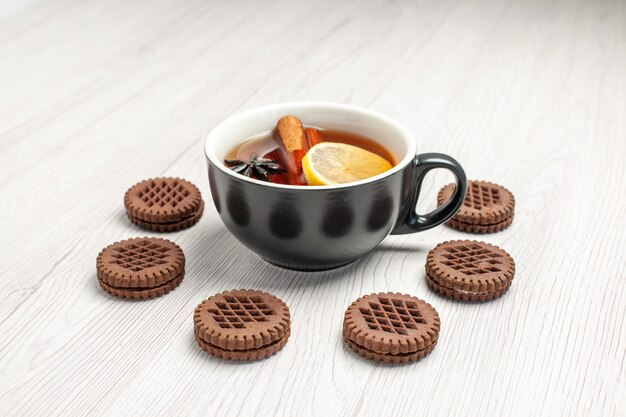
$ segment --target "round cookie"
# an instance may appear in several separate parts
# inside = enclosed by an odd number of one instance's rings
[[[504,187],[490,182],[470,180],[468,184],[468,190],[463,204],[457,212],[447,223],[451,227],[458,230],[473,233],[491,233],[500,231],[510,226],[514,217],[515,199],[512,193]],[[438,207],[443,205],[451,196],[455,188],[455,184],[448,184],[439,191],[437,198]]]
[[[288,340],[290,333],[290,316],[289,309],[283,301],[273,295],[259,291],[242,289],[223,292],[210,297],[197,306],[194,313],[194,330],[196,341],[201,348],[211,354],[229,360],[251,360],[260,359],[271,355],[281,349]]]
[[[202,217],[204,205],[199,189],[193,184],[185,180],[178,178],[161,177],[149,179],[136,184],[127,191],[124,198],[124,203],[128,218],[135,224],[145,229],[161,232],[172,232],[187,228],[195,224]]]
[[[290,335],[290,330],[288,330],[286,334],[280,339],[270,344],[257,349],[241,350],[239,351],[222,349],[207,343],[196,334],[194,334],[196,342],[203,350],[212,355],[227,360],[246,361],[262,359],[270,356],[282,349],[287,342]]]
[[[346,339],[346,343],[351,350],[361,356],[374,361],[387,363],[390,364],[398,364],[418,361],[427,355],[433,350],[437,343],[436,341],[424,349],[416,352],[404,354],[390,355],[380,354],[361,347],[354,342]]]
[[[456,240],[439,244],[428,253],[426,264],[426,277],[428,285],[434,290],[447,297],[465,301],[484,301],[498,298],[507,291],[511,284],[515,270],[515,264],[513,259],[507,252],[496,246],[487,243],[469,240]]]
[[[131,290],[122,288],[116,288],[111,286],[100,280],[99,281],[100,286],[107,292],[112,295],[120,298],[141,299],[156,298],[169,292],[178,286],[183,281],[183,273],[176,278],[156,287],[143,289],[135,289]]]
[[[505,229],[512,224],[513,217],[495,224],[484,225],[465,223],[452,218],[446,224],[451,227],[460,231],[471,233],[480,234],[493,233],[498,232]]]
[[[182,281],[184,276],[185,258],[182,249],[174,243],[165,239],[150,237],[142,237],[116,242],[106,247],[99,253],[96,263],[97,275],[100,286],[111,295],[124,298],[141,299],[151,298],[163,295],[178,286]]]
[[[440,324],[439,315],[431,305],[415,297],[398,293],[379,293],[365,296],[358,299],[349,306],[344,317],[343,333],[347,344],[354,352],[368,359],[389,363],[400,363],[413,362],[422,358],[432,351],[436,344],[439,336]]]

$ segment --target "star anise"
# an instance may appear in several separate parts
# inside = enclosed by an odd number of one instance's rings
[[[286,169],[282,168],[278,165],[278,160],[272,160],[265,158],[260,158],[256,155],[252,155],[252,159],[248,162],[236,159],[232,160],[228,159],[224,160],[225,165],[235,172],[249,177],[264,181],[270,181],[270,175],[278,174],[286,171]]]

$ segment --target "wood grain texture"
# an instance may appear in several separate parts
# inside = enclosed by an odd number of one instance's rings
[[[0,264],[0,414],[10,416],[253,415],[257,416],[384,415],[626,416],[626,43],[626,4],[619,0],[496,1],[274,1],[72,0],[46,1],[0,2]],[[515,223],[504,232],[479,237],[509,251],[519,266],[511,290],[502,298],[479,306],[446,300],[429,291],[423,276],[426,252],[440,241],[469,236],[442,226],[420,234],[387,238],[380,248],[344,269],[319,273],[295,273],[265,264],[228,234],[211,203],[201,142],[213,125],[234,112],[264,104],[292,100],[330,100],[369,107],[398,119],[416,133],[419,151],[441,151],[457,157],[472,178],[500,182],[515,193],[517,204]],[[94,259],[101,248],[116,240],[147,234],[126,221],[121,200],[127,188],[143,178],[161,175],[181,176],[197,183],[208,202],[204,218],[190,230],[166,235],[182,246],[187,256],[187,276],[180,287],[163,298],[138,303],[114,299],[97,287]],[[293,321],[292,337],[284,349],[269,360],[247,364],[230,364],[207,356],[193,341],[192,316],[194,307],[211,293],[234,288],[254,288],[274,293],[290,305]],[[401,291],[428,300],[441,313],[442,329],[438,346],[425,360],[410,366],[381,366],[358,358],[341,341],[343,310],[358,296],[376,291]],[[433,208],[437,191],[449,178],[438,172],[426,181],[420,211]]]

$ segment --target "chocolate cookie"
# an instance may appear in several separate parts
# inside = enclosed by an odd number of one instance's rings
[[[416,361],[422,358],[432,351],[438,340],[440,325],[439,315],[433,307],[424,301],[412,296],[395,293],[379,293],[365,296],[358,299],[349,306],[345,314],[343,329],[344,337],[351,350],[368,359],[390,363],[403,363]]]
[[[98,281],[101,287],[110,294],[121,298],[143,299],[157,297],[169,292],[180,284],[184,276],[185,259],[182,249],[174,243],[165,239],[148,237],[130,239],[114,243],[106,247],[99,253],[96,264]]]
[[[228,360],[256,360],[272,355],[281,349],[286,343],[290,334],[290,316],[289,309],[283,301],[270,294],[259,291],[242,289],[223,292],[210,297],[197,306],[194,315],[194,332],[196,341],[201,348],[210,354]]]
[[[202,216],[204,205],[199,189],[193,184],[180,178],[168,178],[164,177],[145,180],[131,187],[125,194],[124,203],[128,218],[135,224],[145,229],[161,232],[172,232],[187,228],[195,224]]]
[[[512,223],[514,216],[515,199],[512,193],[502,186],[488,182],[470,180],[468,184],[468,190],[463,204],[457,212],[447,223],[451,227],[458,230],[473,233],[491,233],[500,231],[508,227]],[[455,188],[455,184],[449,184],[439,191],[437,201],[439,206],[443,205],[451,196]]]
[[[515,270],[515,262],[508,253],[496,246],[482,242],[467,240],[457,240],[441,243],[429,252],[426,263],[427,283],[434,290],[447,297],[465,301],[485,301],[499,297],[507,291],[512,281]]]

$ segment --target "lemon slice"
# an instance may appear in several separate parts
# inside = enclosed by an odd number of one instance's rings
[[[303,171],[308,185],[330,185],[347,183],[364,179],[380,174],[392,168],[391,164],[385,159],[378,155],[358,147],[341,143],[323,142],[314,146],[307,152],[302,161]]]

